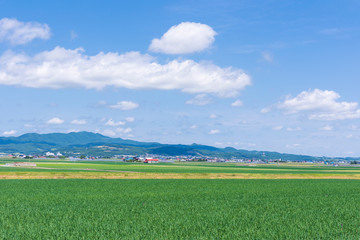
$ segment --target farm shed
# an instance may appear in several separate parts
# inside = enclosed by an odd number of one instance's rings
[[[159,161],[159,159],[145,159],[144,163],[158,163]]]

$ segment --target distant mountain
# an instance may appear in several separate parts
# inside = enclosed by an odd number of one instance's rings
[[[74,132],[70,133],[54,133],[44,134],[30,133],[22,135],[18,137],[0,137],[0,152],[5,153],[17,153],[37,155],[44,154],[49,151],[54,152],[58,151],[66,155],[80,155],[78,154],[93,156],[110,157],[116,155],[122,155],[126,154],[137,155],[149,153],[162,155],[173,156],[187,155],[202,158],[206,156],[213,157],[250,159],[277,159],[297,161],[307,160],[312,161],[323,160],[324,158],[301,155],[279,153],[275,152],[241,150],[230,147],[224,148],[218,148],[210,146],[195,144],[188,145],[162,144],[154,142],[141,142],[119,138],[113,138],[102,135],[98,133],[84,132]]]

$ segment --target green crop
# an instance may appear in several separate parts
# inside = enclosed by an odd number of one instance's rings
[[[356,180],[0,180],[0,239],[360,239],[360,211],[357,204],[360,198],[360,182]]]

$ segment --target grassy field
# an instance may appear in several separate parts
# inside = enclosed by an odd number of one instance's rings
[[[357,205],[360,198],[360,183],[355,180],[0,180],[0,239],[360,239],[360,211]]]
[[[0,239],[360,239],[360,211],[357,205],[360,198],[360,181],[360,169],[355,167],[336,167],[320,165],[299,164],[261,165],[256,166],[232,163],[170,163],[152,164],[94,161],[75,162],[54,160],[31,161],[36,163],[36,167],[4,167],[5,163],[16,161],[11,159],[0,159],[0,197]]]

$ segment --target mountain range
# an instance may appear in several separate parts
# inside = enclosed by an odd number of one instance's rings
[[[164,144],[153,142],[141,142],[132,140],[128,140],[120,138],[113,138],[102,135],[98,133],[84,132],[73,132],[69,133],[53,133],[45,134],[29,133],[16,137],[0,137],[0,153],[5,154],[18,153],[36,155],[42,155],[49,151],[52,152],[59,152],[64,155],[73,156],[82,155],[104,157],[112,157],[116,155],[132,155],[155,154],[169,156],[178,156],[182,155],[193,156],[201,158],[208,157],[230,158],[253,159],[279,159],[293,161],[315,161],[328,160],[331,158],[291,154],[265,151],[252,151],[237,149],[231,147],[221,148],[197,144],[186,145],[180,144]],[[350,160],[354,158],[346,158]]]

